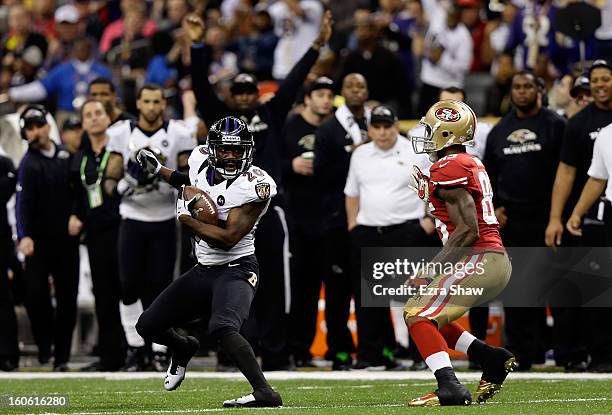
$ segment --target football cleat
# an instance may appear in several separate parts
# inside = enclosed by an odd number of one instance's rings
[[[149,360],[144,346],[142,347],[128,347],[127,355],[125,365],[119,370],[126,372],[131,372],[146,371],[149,364]]]
[[[182,350],[173,351],[173,353],[165,376],[164,385],[165,390],[172,391],[178,388],[181,384],[185,377],[186,368],[191,357],[196,353],[200,346],[199,341],[194,337],[186,336],[187,344]]]
[[[408,402],[408,406],[416,407],[421,406],[466,406],[471,404],[472,400],[470,393],[461,383],[451,383],[440,387],[434,392],[419,398],[413,399]]]
[[[482,364],[483,370],[483,374],[474,394],[474,400],[479,403],[484,403],[495,395],[501,391],[502,385],[508,374],[517,368],[518,364],[513,354],[507,350],[499,347],[493,349],[485,358]]]
[[[279,407],[283,405],[281,396],[275,391],[271,389],[264,390],[258,390],[253,392],[252,394],[246,395],[236,399],[226,400],[223,403],[223,407]]]
[[[462,406],[472,404],[472,397],[466,387],[461,384],[453,374],[453,379],[443,381],[441,386],[432,393],[426,395],[412,400],[408,402],[408,406]],[[441,381],[438,381],[438,385],[440,385]]]
[[[431,393],[419,398],[413,399],[408,402],[408,406],[440,406],[440,402],[438,397],[435,393]]]

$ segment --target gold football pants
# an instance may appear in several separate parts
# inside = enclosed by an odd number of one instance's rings
[[[404,319],[406,320],[411,317],[423,317],[436,322],[441,327],[459,318],[469,309],[492,300],[502,291],[509,281],[512,268],[507,253],[483,252],[478,254],[468,255],[458,262],[452,272],[445,272],[435,276],[429,284],[417,287],[417,293],[406,302],[404,309]]]

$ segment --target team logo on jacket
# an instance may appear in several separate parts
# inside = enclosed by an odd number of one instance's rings
[[[304,136],[298,141],[298,145],[305,149],[310,151],[314,150],[315,139],[315,135],[313,134],[309,134]]]
[[[440,120],[446,122],[455,122],[459,121],[461,117],[460,113],[456,110],[452,108],[439,108],[435,113],[435,117]]]
[[[533,141],[537,139],[536,133],[530,130],[526,129],[519,129],[511,133],[507,138],[509,142],[521,144],[529,141]]]
[[[68,151],[64,150],[60,150],[59,152],[58,150],[57,157],[59,159],[67,159],[70,157],[70,153]]]
[[[270,196],[270,184],[265,182],[263,183],[259,183],[255,185],[255,190],[258,197],[262,200],[267,200]]]

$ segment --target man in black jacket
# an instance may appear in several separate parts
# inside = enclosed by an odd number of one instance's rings
[[[604,201],[602,200],[591,208],[584,219],[582,237],[575,237],[570,234],[564,234],[563,220],[567,220],[581,193],[589,177],[587,173],[593,158],[593,147],[600,130],[612,122],[612,63],[605,60],[596,60],[589,70],[590,91],[594,101],[569,119],[562,146],[560,161],[556,174],[552,195],[550,215],[545,237],[547,246],[568,246],[601,247],[607,245],[604,224],[601,215],[604,211]],[[589,370],[597,372],[612,372],[612,330],[601,329],[601,321],[612,321],[612,310],[601,308],[585,308],[578,310],[571,308],[558,309],[563,315],[561,319],[555,313],[556,309],[552,309],[555,323],[562,320],[574,325],[586,327],[584,333],[563,330],[568,337],[565,363],[568,370],[583,370],[587,360],[583,349],[584,345],[591,356]],[[603,265],[608,262],[597,257],[596,262]],[[559,354],[555,349],[555,359]]]
[[[102,191],[102,179],[111,153],[105,150],[108,139],[106,131],[111,122],[110,117],[103,102],[95,99],[87,99],[81,107],[81,117],[84,131],[89,136],[89,143],[74,156],[72,167],[72,178],[75,197],[75,213],[83,223],[84,239],[88,249],[89,259],[95,302],[96,317],[98,322],[98,345],[100,360],[80,370],[85,371],[117,371],[124,365],[126,354],[126,342],[120,316],[119,303],[121,299],[118,258],[118,250],[108,248],[117,246],[120,222],[119,207],[119,200],[108,195]]]
[[[243,73],[236,76],[232,82],[231,93],[235,106],[231,108],[219,100],[208,80],[209,66],[211,59],[210,46],[201,44],[205,31],[204,24],[200,17],[194,14],[187,16],[185,24],[189,38],[194,43],[191,49],[193,89],[197,99],[198,109],[208,127],[220,118],[229,115],[234,115],[244,120],[253,134],[255,145],[253,164],[262,168],[272,176],[275,181],[280,182],[281,168],[280,144],[282,139],[281,133],[284,122],[307,75],[319,56],[319,49],[330,39],[332,22],[331,13],[327,12],[324,16],[319,35],[305,54],[287,76],[272,99],[263,104],[258,103],[257,81],[253,75]],[[256,336],[260,342],[260,348],[264,370],[284,369],[289,365],[286,347],[286,315],[289,311],[290,303],[289,290],[287,228],[283,211],[277,201],[262,218],[257,229],[256,248],[262,279],[253,305],[257,328]]]
[[[33,334],[39,350],[39,361],[43,364],[50,360],[52,344],[54,347],[54,371],[67,371],[73,331],[76,320],[76,305],[79,276],[78,240],[68,234],[70,216],[70,228],[79,229],[81,225],[76,216],[71,216],[72,200],[69,177],[71,161],[70,154],[63,146],[54,144],[49,137],[50,126],[46,119],[46,110],[40,106],[28,106],[20,118],[22,137],[28,141],[29,148],[19,166],[16,209],[17,230],[19,241],[19,249],[26,257],[25,271],[26,289],[25,303],[31,323]],[[48,277],[50,273],[53,277],[56,305],[54,313],[50,296]]]
[[[553,184],[560,155],[561,144],[566,122],[562,117],[542,106],[542,95],[539,91],[536,77],[531,72],[519,72],[512,78],[511,97],[514,109],[500,120],[488,135],[484,161],[493,188],[495,212],[500,225],[501,235],[506,246],[515,247],[544,247],[543,236],[546,228]],[[532,364],[543,358],[542,330],[545,324],[545,308],[536,308],[505,307],[508,348],[517,356],[521,370],[528,370]],[[525,267],[530,261],[523,249],[521,256],[513,261],[516,276],[524,275],[529,278],[538,278],[534,269]]]
[[[313,156],[315,133],[317,129],[333,110],[333,81],[326,77],[320,77],[308,86],[304,99],[304,108],[301,112],[290,114],[285,124],[283,134],[283,179],[286,195],[292,258],[292,271],[291,276],[292,298],[289,331],[289,347],[297,367],[312,367],[310,348],[315,336],[321,283],[328,278],[327,269],[322,261],[316,260],[325,256],[325,235],[321,230],[321,205],[317,202],[319,198],[319,187],[313,175]],[[327,328],[338,327],[331,322],[334,316],[326,311]],[[329,342],[335,335],[328,332],[328,347],[335,348]],[[335,299],[327,297],[325,302],[331,305]]]
[[[16,176],[14,167],[12,161],[8,157],[0,156],[0,327],[2,327],[2,336],[0,336],[0,370],[5,371],[11,371],[18,367],[19,353],[17,337],[17,325],[13,300],[10,290],[8,275],[9,262],[10,258],[14,253],[14,245],[11,237],[12,233],[8,221],[6,204],[15,191],[16,185]]]
[[[326,302],[326,314],[335,316],[333,320],[328,321],[328,347],[327,358],[333,361],[333,370],[348,370],[352,364],[351,354],[354,350],[354,344],[350,333],[346,325],[349,315],[350,299],[354,289],[359,287],[359,277],[351,278],[350,246],[345,207],[344,189],[349,168],[352,151],[367,139],[367,124],[369,116],[364,104],[368,97],[368,85],[362,74],[353,73],[346,75],[342,82],[341,94],[345,99],[345,104],[340,107],[331,118],[324,122],[316,131],[314,150],[314,176],[319,187],[320,203],[325,214],[321,219],[321,227],[325,237],[326,266],[329,275],[326,281],[326,298],[333,298],[334,302]]]

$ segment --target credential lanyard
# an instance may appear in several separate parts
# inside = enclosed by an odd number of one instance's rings
[[[103,201],[102,191],[100,186],[110,154],[110,152],[105,152],[103,156],[100,164],[97,168],[98,177],[94,183],[90,185],[87,183],[85,171],[88,159],[87,155],[84,155],[80,166],[80,175],[82,183],[87,190],[88,201],[90,209],[93,209],[102,205]]]

